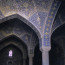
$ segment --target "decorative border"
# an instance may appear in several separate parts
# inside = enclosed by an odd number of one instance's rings
[[[43,46],[50,46],[51,44],[50,45],[51,37],[51,30],[53,23],[54,20],[57,12],[60,6],[61,2],[59,1],[54,1],[51,7],[48,17],[48,19],[47,19],[44,31],[43,41],[42,45],[43,43]]]

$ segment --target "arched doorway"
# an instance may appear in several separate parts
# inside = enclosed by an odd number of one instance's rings
[[[27,48],[25,44],[23,43],[25,42],[23,42],[18,38],[16,36],[12,35],[12,36],[7,37],[1,41],[0,42],[0,58],[2,61],[0,63],[2,64],[6,64],[6,65],[10,64],[15,65],[13,64],[18,65],[26,65],[28,58],[27,60],[28,54],[27,56],[28,52],[27,54]],[[4,58],[4,59],[3,60],[3,58]],[[7,60],[6,61],[6,59],[7,59]],[[24,64],[24,62],[25,62],[25,63]],[[28,65],[28,64],[27,63],[27,65]]]
[[[32,62],[34,62],[31,60],[31,63],[30,63],[30,60],[29,59],[33,59],[33,55],[34,55],[34,49],[36,45],[39,44],[39,38],[38,37],[40,35],[36,34],[36,32],[34,31],[35,30],[30,27],[30,26],[28,26],[29,24],[25,22],[22,22],[27,20],[24,20],[23,21],[17,18],[15,18],[3,22],[0,25],[0,42],[1,42],[0,47],[1,47],[1,49],[0,50],[2,50],[2,48],[7,47],[7,45],[9,45],[9,43],[7,43],[6,44],[5,43],[2,45],[2,42],[9,42],[10,41],[11,42],[13,40],[15,43],[12,43],[13,45],[16,46],[16,47],[21,49],[23,48],[24,50],[22,50],[22,53],[24,56],[23,56],[24,58],[23,58],[23,65],[30,65],[31,64],[32,65]],[[18,44],[18,42],[21,42]],[[25,52],[25,50],[27,51]],[[28,54],[26,55],[26,53]],[[11,63],[10,61],[9,63]],[[4,40],[6,40],[4,41]],[[3,47],[3,46],[5,46]],[[39,49],[39,47],[38,48]],[[28,56],[26,57],[26,56]],[[20,17],[20,16],[19,16]],[[27,25],[28,24],[28,25]],[[37,43],[38,42],[38,43]],[[22,45],[22,46],[21,45]],[[24,48],[25,48],[25,49]],[[24,53],[24,54],[23,53]],[[39,58],[38,58],[39,59]],[[30,64],[29,63],[30,63]]]
[[[0,51],[0,65],[23,65],[23,57],[22,53],[17,47],[13,45],[10,45],[4,48]]]

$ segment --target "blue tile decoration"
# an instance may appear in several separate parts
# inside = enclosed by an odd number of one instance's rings
[[[32,11],[35,11],[31,9],[34,9],[34,5],[32,1],[30,0],[6,0],[8,1],[4,0],[6,1],[2,0],[0,3],[0,9],[3,14],[3,15],[8,16],[19,12],[23,13],[28,16],[27,12],[28,13]],[[8,13],[8,14],[7,15],[7,13]]]
[[[43,46],[50,46],[51,44],[50,45],[51,41],[51,30],[55,16],[61,3],[62,2],[56,1],[54,1],[50,10],[47,21],[46,22],[45,28],[44,31],[43,42],[44,40]]]
[[[47,11],[48,13],[50,6],[50,5],[52,1],[53,0],[34,0],[36,6],[38,11],[41,11],[39,10],[43,11]]]
[[[38,13],[40,20],[40,26],[39,27],[41,32],[43,32],[43,29],[44,23],[48,13],[42,12],[38,12]],[[40,27],[41,25],[41,29]]]
[[[40,46],[40,47],[43,46],[50,46],[50,41],[51,29],[53,22],[54,19],[58,9],[60,5],[60,2],[56,1],[53,2],[53,5],[51,0],[1,0],[0,3],[0,15],[2,15],[4,17],[10,16],[15,14],[19,14],[20,15],[27,20],[33,25],[35,26],[33,27],[37,27],[36,28],[40,33],[41,37],[44,37],[42,38],[40,40],[40,44],[41,42]],[[20,36],[21,32],[18,31],[21,29],[17,29],[17,31],[16,28],[14,32],[13,30],[14,34],[15,32],[16,31],[16,36],[18,33]],[[43,39],[44,42],[42,44],[41,40]],[[47,22],[46,20],[47,14],[48,16]],[[5,32],[7,33],[10,31]],[[51,3],[52,4],[52,8],[51,5]],[[49,12],[49,16],[48,13],[48,11]],[[50,8],[51,7],[51,10]],[[50,10],[50,13],[49,11]],[[23,38],[24,40],[24,37]]]
[[[41,11],[37,12],[35,2],[37,1],[31,0],[33,1],[29,0],[6,0],[8,1],[4,0],[6,1],[2,0],[0,3],[0,10],[4,16],[5,17],[16,14],[19,14],[28,20],[37,28],[39,28],[37,29],[41,32],[43,32],[42,29],[43,29],[43,25],[45,20],[45,16],[46,17],[48,13],[43,11],[41,7]],[[42,2],[42,0],[40,0],[39,4],[43,3]],[[43,0],[43,2],[44,2],[44,1]],[[33,20],[32,21],[32,19],[33,19]]]
[[[34,14],[30,17],[29,21],[32,22],[33,22],[33,24],[41,31],[39,32],[43,32],[43,28],[46,16],[47,16],[47,13],[43,12],[39,12]]]
[[[42,31],[45,19],[46,15],[47,17],[48,12],[45,12],[47,10],[48,11],[48,9],[50,6],[49,7],[51,0],[47,1],[49,0],[43,0],[45,1],[41,0],[4,0],[6,1],[2,0],[1,0],[0,5],[0,10],[4,16],[5,17],[16,14],[19,14],[28,20],[36,27],[37,27],[40,32],[44,32]],[[36,6],[38,5],[41,9],[40,10],[39,12],[38,9],[40,9]],[[33,17],[34,20],[32,20]],[[41,8],[41,7],[42,7],[43,8]]]
[[[17,20],[15,19],[11,20],[10,20],[6,22],[0,24],[0,40],[5,39],[7,37],[13,36],[13,35],[19,38],[27,45],[33,45],[31,47],[36,45],[38,41],[39,44],[38,40],[38,36],[37,38],[36,34],[30,27],[23,23],[18,19]],[[15,22],[15,20],[16,20],[16,21]],[[7,24],[7,22],[8,22],[8,23]],[[30,31],[29,32],[29,30],[30,30]],[[35,39],[36,39],[36,40],[35,41]],[[35,43],[32,43],[33,42]]]

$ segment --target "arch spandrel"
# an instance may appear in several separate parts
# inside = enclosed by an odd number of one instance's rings
[[[10,0],[5,1],[7,0],[3,1],[5,0],[1,0],[0,5],[0,12],[2,16],[0,21],[2,22],[2,18],[4,22],[5,21],[10,19],[17,18],[21,20],[29,26],[35,31],[39,38],[40,46],[40,47],[43,46],[50,46],[50,42],[46,40],[49,40],[50,36],[45,34],[50,34],[51,36],[50,32],[45,31],[49,29],[51,32],[51,27],[50,27],[52,24],[53,23],[52,20],[50,21],[52,22],[49,27],[49,23],[47,26],[48,20],[48,19],[54,19],[54,16],[56,15],[50,16],[51,14],[56,14],[57,10],[54,12],[53,13],[51,9],[53,8],[54,11],[54,5],[56,7],[57,6],[56,3],[53,3],[54,0],[50,1],[52,0],[47,1],[49,0],[46,1],[44,0],[39,1],[41,0],[35,0],[37,1],[31,0],[33,1],[29,0],[23,0],[25,1],[21,0],[12,0],[14,1]],[[49,15],[48,17],[48,12],[49,13],[52,13],[50,14]],[[52,8],[52,4],[54,4],[53,6]],[[59,8],[59,3],[58,6]],[[28,23],[27,21],[28,19]],[[43,41],[44,39],[44,43]],[[32,19],[34,20],[31,20]]]
[[[19,19],[27,25],[31,27],[31,28],[39,35],[37,36],[41,38],[41,35],[39,31],[36,27],[35,25],[34,27],[34,24],[30,22],[26,19],[18,14],[15,14],[7,17],[3,17],[5,18],[0,19],[0,24],[9,20],[12,19],[16,18]]]
[[[51,8],[49,12],[48,18],[45,25],[44,31],[43,42],[43,46],[47,46],[46,47],[50,46],[51,48],[51,31],[54,20],[57,12],[60,6],[61,2],[59,1],[54,0],[52,4]]]
[[[26,43],[27,46],[30,46],[32,44],[32,46],[35,46],[37,43],[36,43],[36,40],[34,40],[35,42],[33,44],[32,42],[35,36],[36,37],[39,38],[39,43],[41,41],[41,36],[38,30],[28,21],[23,18],[21,16],[19,17],[19,15],[15,14],[15,17],[10,19],[10,17],[9,18],[6,18],[5,19],[1,21],[1,23],[0,23],[0,35],[1,35],[0,40],[4,39],[5,38],[12,35],[19,37],[20,39]],[[32,29],[31,24],[34,28]],[[24,24],[27,25],[24,27]],[[31,25],[28,24],[30,23]],[[13,17],[14,15],[12,15]],[[28,26],[28,27],[26,27],[26,26]],[[31,27],[29,28],[29,26]],[[18,17],[19,17],[19,20]],[[16,17],[16,16],[18,16]],[[17,20],[15,21],[15,20]],[[26,21],[24,22],[24,21]],[[23,23],[25,23],[23,24]],[[38,33],[36,34],[36,33]],[[21,20],[20,19],[21,19]],[[29,26],[28,25],[29,25]],[[21,27],[22,26],[22,27]],[[28,28],[28,29],[27,28]],[[30,29],[31,29],[31,30]],[[38,34],[39,34],[39,35]],[[33,38],[32,38],[33,37]],[[40,44],[40,43],[39,44]]]

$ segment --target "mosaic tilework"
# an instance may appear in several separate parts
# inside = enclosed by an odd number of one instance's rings
[[[0,3],[0,10],[3,16],[6,17],[11,15],[18,14],[25,18],[26,19],[33,24],[36,28],[41,34],[40,33],[41,37],[44,33],[43,40],[44,40],[44,44],[43,45],[45,46],[49,46],[50,44],[50,35],[49,35],[51,31],[51,29],[52,23],[55,17],[55,15],[58,9],[60,4],[58,3],[60,2],[54,2],[52,6],[52,8],[51,5],[53,1],[54,0],[50,1],[52,0],[43,0],[45,1],[41,0],[31,0],[33,1],[29,0],[1,0]],[[48,20],[46,21],[46,25],[44,24],[45,22],[46,17],[48,14],[49,10],[50,10],[49,17],[48,15]],[[18,32],[16,32],[20,34],[22,33]],[[15,30],[18,31],[19,31],[19,29]],[[44,25],[45,27],[43,30]],[[42,43],[40,46],[41,48]],[[51,11],[50,8],[50,6],[51,7]]]
[[[50,8],[51,4],[53,1],[54,0],[34,0],[35,4],[37,8],[38,13],[39,11],[48,12]]]
[[[0,5],[0,9],[2,13],[4,16],[8,16],[13,14],[20,13],[21,11],[21,16],[23,12],[24,14],[24,16],[30,16],[32,12],[35,13],[33,12],[34,10],[34,5],[32,1],[30,0],[1,0]]]
[[[35,33],[30,27],[26,26],[26,24],[23,24],[19,19],[8,20],[10,21],[4,22],[4,23],[0,24],[0,40],[1,40],[7,37],[12,36],[13,35],[19,38],[28,46],[35,47],[37,43],[38,44],[39,42],[38,43],[36,41],[38,41],[38,38],[37,35]],[[17,20],[15,21],[15,20]],[[35,40],[33,41],[33,40]],[[22,25],[22,26],[21,26]],[[30,30],[30,31],[29,30]],[[36,39],[35,39],[36,38]],[[33,43],[34,42],[34,43]]]
[[[48,19],[47,19],[44,31],[43,35],[44,33],[43,39],[44,43],[42,44],[45,46],[50,46],[51,37],[50,39],[51,34],[51,30],[54,19],[60,5],[60,2],[56,1],[54,1],[52,5],[51,9],[49,13]]]
[[[2,0],[0,1],[0,11],[1,11],[3,16],[6,17],[11,15],[18,14],[25,18],[25,19],[29,20],[29,22],[31,22],[35,27],[38,28],[38,29],[40,32],[44,32],[42,31],[43,30],[44,22],[49,10],[51,5],[50,3],[52,3],[52,1],[50,0],[48,1],[48,0],[44,0],[44,1],[43,0]],[[41,11],[38,11],[38,9]],[[0,18],[2,18],[1,16]],[[39,5],[37,6],[37,5]],[[39,9],[40,8],[40,9]]]
[[[48,14],[44,12],[41,12],[33,14],[29,20],[29,21],[33,22],[34,26],[36,26],[39,31],[40,29],[40,32],[44,32],[42,30],[44,25],[45,19],[47,15]]]

